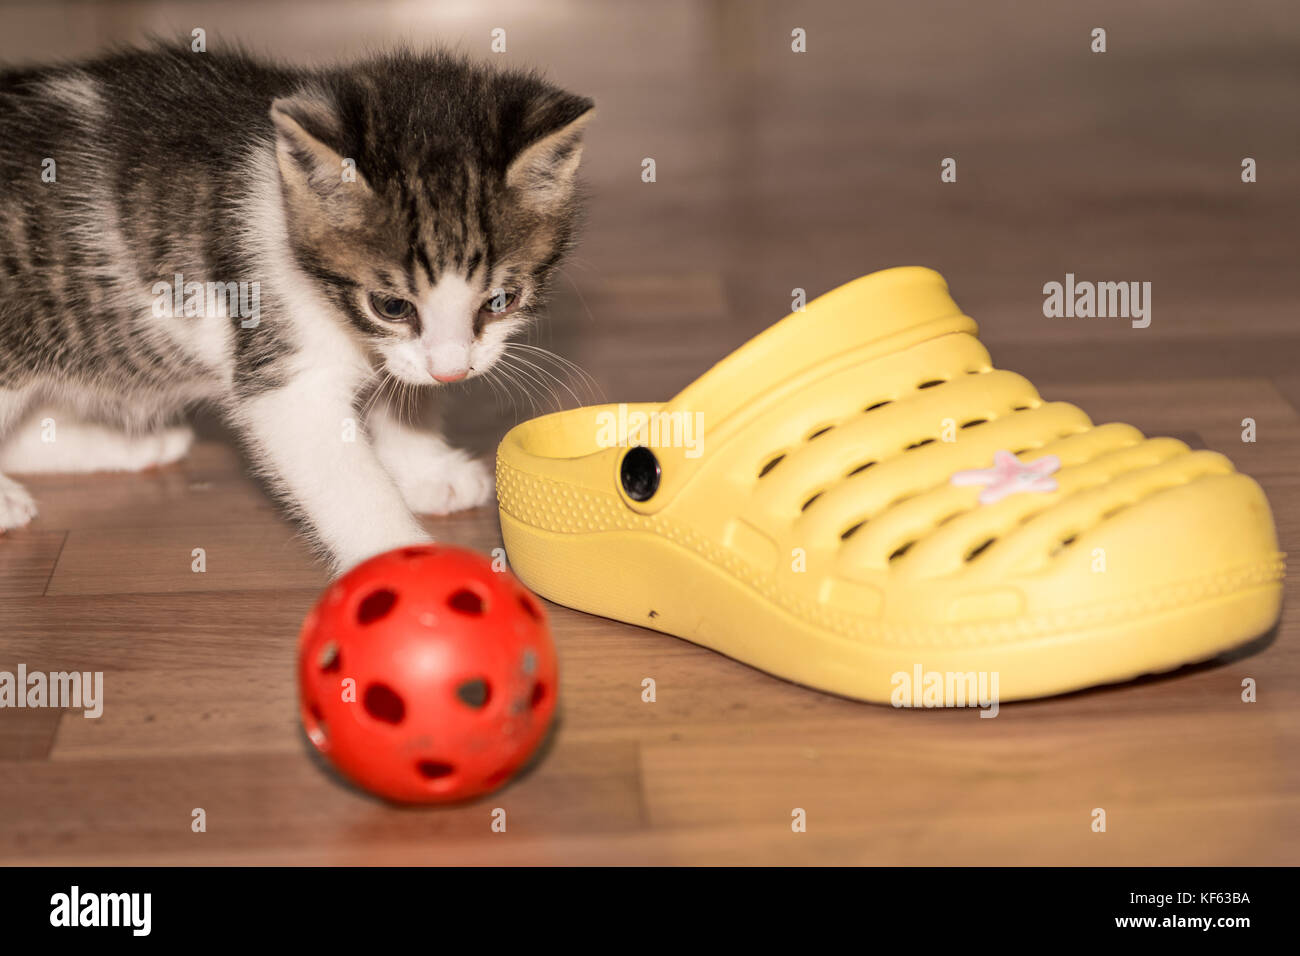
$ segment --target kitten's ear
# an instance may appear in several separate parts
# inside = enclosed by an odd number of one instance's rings
[[[522,201],[542,211],[572,197],[583,145],[582,138],[585,128],[595,114],[594,104],[590,100],[567,96],[563,101],[549,103],[535,112],[532,126],[534,138],[511,162],[506,172],[506,185],[520,191]]]
[[[338,199],[343,200],[347,193],[366,193],[370,189],[352,160],[346,160],[331,143],[337,143],[341,140],[339,118],[333,105],[323,95],[307,92],[274,100],[269,113],[276,130],[277,162],[285,185],[292,192],[309,192],[321,200]]]

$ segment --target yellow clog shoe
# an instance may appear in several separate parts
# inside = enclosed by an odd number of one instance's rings
[[[514,427],[498,448],[497,485],[503,534],[512,569],[534,591],[562,605],[677,635],[785,679],[857,699],[899,703],[900,687],[915,675],[992,675],[1001,701],[1054,694],[1204,660],[1268,631],[1279,615],[1283,566],[1269,507],[1260,487],[1222,456],[1119,424],[1095,425],[1074,405],[1043,401],[1026,378],[992,367],[973,320],[961,313],[937,272],[900,267],[860,278],[812,302],[751,340],[666,404],[606,405],[549,414]]]

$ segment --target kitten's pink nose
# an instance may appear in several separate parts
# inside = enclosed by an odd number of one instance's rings
[[[469,368],[469,349],[464,345],[456,343],[443,343],[433,348],[429,355],[428,362],[429,373],[435,380],[445,383],[455,382],[466,378]]]

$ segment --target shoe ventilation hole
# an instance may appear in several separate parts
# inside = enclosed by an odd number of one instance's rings
[[[846,477],[851,477],[861,473],[874,466],[877,462],[873,461],[869,461],[858,466],[846,474]]]
[[[1077,539],[1077,534],[1074,534],[1060,540],[1049,552],[1049,557],[1054,557],[1058,555],[1071,545]]]
[[[341,656],[337,642],[329,641],[322,648],[318,657],[318,668],[323,673],[337,673],[341,667]]]
[[[1012,452],[1013,455],[1018,456],[1040,449],[1044,446],[1045,442],[1039,442]],[[1056,434],[1058,439],[1067,437],[1078,432],[1067,431]]]
[[[936,379],[934,380],[930,380],[923,382],[916,386],[919,389],[928,389],[943,384],[948,380],[944,379]]]
[[[843,531],[840,535],[841,540],[846,540],[858,531],[866,522],[865,521],[860,521]]]
[[[816,500],[822,496],[823,492],[818,492],[805,501],[801,507],[801,511],[806,511]]]
[[[908,445],[903,451],[908,451],[925,446],[934,442],[935,438],[926,438]]]
[[[980,418],[961,423],[960,428],[964,429],[976,427],[976,426],[987,423],[989,420],[985,418]]]
[[[869,406],[864,409],[865,412],[869,412],[891,404],[893,400],[884,400],[886,401],[881,401]]]
[[[459,613],[475,616],[485,613],[485,602],[479,594],[467,588],[461,588],[453,593],[448,599],[448,606]]]
[[[544,702],[547,696],[547,689],[544,683],[539,682],[534,684],[530,699],[530,708],[535,710]]]
[[[544,620],[542,611],[536,600],[531,595],[525,594],[520,594],[518,599],[520,606],[525,613],[534,620],[540,622]]]
[[[1019,412],[1031,410],[1031,406],[1025,405],[1022,405],[1013,407],[1013,412]]]
[[[806,440],[811,441],[831,431],[834,426],[832,425],[828,425],[817,430],[808,435]]]
[[[403,699],[390,687],[381,683],[368,685],[363,698],[363,706],[367,713],[375,719],[385,723],[396,725],[401,723],[405,716],[405,705]]]
[[[379,589],[366,596],[358,606],[357,615],[358,624],[365,625],[372,624],[388,615],[396,604],[397,598],[396,593],[388,589]]]
[[[462,682],[456,689],[456,694],[460,701],[473,708],[480,709],[486,706],[491,696],[490,684],[484,678],[475,678]]]
[[[442,780],[452,775],[455,771],[455,767],[451,764],[442,761],[422,760],[416,763],[416,771],[421,777],[427,780]]]
[[[758,477],[763,478],[769,473],[786,457],[785,454],[780,454],[768,461],[762,468],[759,473]]]
[[[908,552],[915,542],[913,541],[909,541],[898,548],[889,555],[888,562],[893,562],[901,558]]]
[[[965,560],[969,562],[975,559],[992,545],[998,539],[994,538],[989,538],[974,548],[965,555]]]

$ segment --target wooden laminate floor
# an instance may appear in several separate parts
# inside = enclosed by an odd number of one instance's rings
[[[506,63],[534,65],[599,102],[585,161],[591,220],[536,342],[579,364],[595,380],[508,402],[479,385],[454,395],[454,431],[485,452],[514,421],[562,403],[665,398],[789,308],[794,287],[816,294],[879,267],[922,263],[942,270],[1000,366],[1026,373],[1048,398],[1077,402],[1097,421],[1119,420],[1224,452],[1268,491],[1285,550],[1300,541],[1300,337],[1297,282],[1299,9],[1284,3],[912,4],[687,2],[403,4],[265,3],[0,3],[0,56],[10,61],[80,54],[113,40],[204,25],[212,46],[236,36],[295,60],[330,56],[400,39],[446,40],[487,58],[490,29],[507,28]],[[716,863],[1275,864],[1300,862],[1300,657],[1294,574],[1281,627],[1246,652],[1160,678],[1004,707],[993,721],[969,711],[900,711],[841,700],[790,685],[668,636],[551,607],[562,670],[561,724],[538,768],[488,799],[450,809],[397,810],[337,784],[313,761],[297,724],[293,667],[297,629],[326,577],[244,468],[223,430],[210,422],[186,462],[144,474],[25,478],[42,511],[31,527],[0,537],[0,668],[104,670],[107,702],[100,720],[55,710],[0,710],[0,863]],[[1043,284],[1078,277],[1153,282],[1152,324],[1043,318]],[[497,515],[486,509],[428,522],[440,538],[484,550],[500,545]],[[1107,28],[1108,52],[1089,52],[1092,28]],[[939,182],[943,158],[957,159],[957,182]],[[807,30],[807,53],[790,51],[792,28]],[[642,678],[656,678],[657,703],[641,702]],[[1256,159],[1258,182],[1241,182],[1242,158]],[[207,811],[207,833],[190,832],[193,808]],[[491,831],[493,808],[507,809],[507,833]],[[791,832],[794,807],[807,810],[807,833]],[[1258,682],[1258,702],[1240,700],[1245,677]],[[1245,417],[1257,421],[1258,441],[1240,441]],[[1105,834],[1090,829],[1094,807],[1107,810]],[[190,571],[195,547],[207,551],[206,573]],[[643,159],[655,159],[656,182],[641,181]]]

